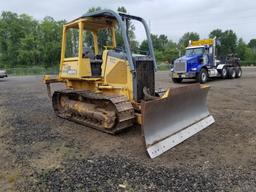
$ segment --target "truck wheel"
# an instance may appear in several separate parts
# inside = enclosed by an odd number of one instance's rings
[[[175,83],[181,83],[183,79],[181,78],[172,78],[172,81]]]
[[[234,68],[233,67],[229,67],[228,70],[228,78],[230,79],[234,79],[236,76],[236,72]]]
[[[221,71],[221,77],[222,79],[226,79],[227,77],[228,72],[226,67],[223,67]]]
[[[240,78],[242,75],[242,69],[239,67],[237,67],[235,71],[236,71],[236,78]]]
[[[207,82],[208,78],[208,74],[206,69],[201,69],[198,75],[197,76],[197,81],[203,84]]]

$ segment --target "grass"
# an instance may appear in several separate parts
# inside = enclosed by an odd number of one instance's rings
[[[240,61],[241,66],[256,66],[256,61]]]
[[[166,71],[170,70],[171,66],[170,64],[161,63],[157,65],[157,69],[160,71]]]
[[[57,74],[58,72],[58,66],[50,68],[47,68],[39,66],[33,66],[29,67],[24,67],[10,68],[4,69],[6,70],[8,75],[17,76],[33,75],[37,75],[52,74]]]
[[[17,76],[34,75],[41,75],[50,74],[55,75],[53,74],[58,74],[59,70],[59,66],[55,66],[50,68],[46,68],[41,66],[32,66],[30,67],[24,67],[8,68],[4,70],[6,70],[8,75]],[[170,64],[162,63],[158,63],[157,66],[158,71],[169,71],[170,69]],[[241,61],[241,66],[256,66],[256,61]]]

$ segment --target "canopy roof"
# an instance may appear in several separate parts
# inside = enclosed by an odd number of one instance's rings
[[[120,27],[123,40],[127,57],[132,72],[133,70],[134,72],[135,68],[133,62],[132,55],[129,43],[128,36],[128,26],[127,28],[128,23],[127,20],[136,20],[142,23],[145,29],[146,34],[148,41],[149,53],[152,58],[155,66],[155,70],[157,67],[156,62],[154,54],[152,42],[149,29],[145,20],[140,17],[135,16],[120,12],[118,13],[111,10],[99,10],[101,11],[96,11],[91,13],[87,13],[76,19],[66,24],[65,27],[78,27],[78,23],[81,21],[87,22],[85,26],[85,29],[90,30],[96,30],[101,28],[112,27],[115,25],[117,25]]]

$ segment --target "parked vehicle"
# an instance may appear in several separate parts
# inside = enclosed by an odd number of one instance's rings
[[[0,70],[0,78],[8,77],[7,72],[4,70]]]
[[[228,78],[232,79],[233,78],[240,78],[242,75],[242,70],[240,64],[240,60],[235,54],[231,54],[227,56],[226,60],[222,63],[217,59],[216,50],[216,38],[212,39],[208,39],[195,41],[190,41],[189,45],[186,49],[185,55],[175,60],[173,68],[171,70],[171,76],[174,83],[181,83],[183,79],[196,79],[200,83],[205,83],[211,78],[215,78],[217,77],[225,79]]]

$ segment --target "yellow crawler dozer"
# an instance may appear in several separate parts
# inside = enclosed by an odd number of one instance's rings
[[[155,91],[155,75],[156,63],[150,33],[147,24],[142,18],[122,13],[117,13],[110,10],[105,10],[87,14],[64,25],[60,67],[60,71],[57,78],[52,78],[47,75],[44,78],[48,91],[49,96],[51,97],[54,110],[58,116],[111,134],[117,133],[136,124],[140,124],[142,129],[142,134],[145,139],[145,143],[149,156],[153,158],[159,155],[212,124],[215,121],[209,113],[206,102],[207,93],[209,88],[206,86],[195,85],[161,91]],[[149,51],[147,55],[135,54],[132,53],[128,32],[128,25],[131,20],[141,22],[145,29]],[[66,85],[67,89],[55,91],[51,96],[50,83],[62,82]],[[117,44],[117,35],[123,41],[120,48]],[[102,36],[108,44],[102,45]],[[91,41],[91,45],[87,44]]]

